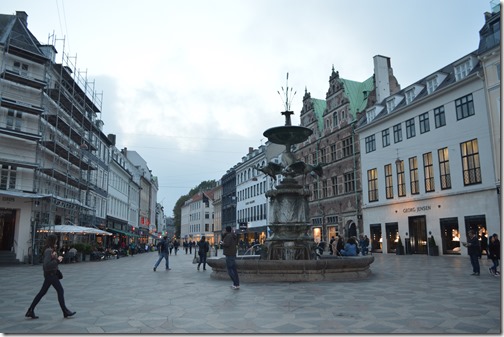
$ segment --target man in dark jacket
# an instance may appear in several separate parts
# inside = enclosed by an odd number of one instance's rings
[[[223,235],[223,238],[221,242],[221,246],[223,247],[223,253],[226,257],[226,265],[228,273],[230,277],[233,282],[232,289],[237,290],[239,289],[239,279],[237,270],[236,265],[236,258],[238,239],[237,235],[232,230],[231,226],[227,226],[226,231]]]
[[[165,264],[166,270],[172,270],[169,266],[169,243],[166,236],[165,235],[158,245],[158,251],[159,257],[156,263],[153,268],[154,273],[163,258],[165,259]]]
[[[473,230],[469,230],[468,233],[468,240],[466,244],[463,245],[466,246],[468,250],[468,255],[470,256],[470,260],[473,268],[473,273],[470,275],[478,276],[480,275],[480,271],[479,258],[481,252],[479,243],[478,238]]]

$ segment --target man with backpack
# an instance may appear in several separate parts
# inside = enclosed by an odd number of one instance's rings
[[[166,270],[171,270],[171,268],[169,268],[169,261],[168,257],[169,253],[169,244],[167,240],[167,236],[164,236],[162,240],[157,244],[159,258],[153,268],[154,273],[163,258],[165,259],[165,262]]]

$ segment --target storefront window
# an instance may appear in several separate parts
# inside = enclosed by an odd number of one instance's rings
[[[322,231],[321,227],[314,227],[313,230],[313,235],[314,241],[318,243],[320,242],[322,238],[321,237]]]
[[[395,253],[396,251],[397,246],[399,238],[398,225],[398,223],[387,223],[386,226],[387,247],[387,253]]]
[[[371,252],[380,253],[382,252],[382,236],[381,225],[379,224],[371,224],[370,227],[370,236]]]
[[[440,219],[441,236],[442,244],[443,254],[454,254],[459,255],[461,250],[460,245],[460,233],[458,223],[458,219],[455,217],[451,218],[444,218]]]

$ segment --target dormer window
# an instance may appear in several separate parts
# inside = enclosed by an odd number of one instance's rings
[[[435,91],[435,90],[439,84],[438,83],[438,78],[439,77],[435,76],[427,80],[427,90],[428,94],[430,94]]]
[[[473,65],[472,58],[469,58],[462,63],[454,67],[455,77],[457,81],[458,81],[466,77],[471,71],[473,67]]]
[[[393,111],[396,105],[395,104],[395,99],[393,98],[388,100],[387,99],[386,105],[387,103],[387,108],[388,112],[389,112]]]
[[[415,97],[415,89],[414,87],[405,92],[406,99],[406,103],[408,104],[412,102]]]
[[[372,121],[376,116],[376,108],[371,108],[373,109],[368,110],[366,114],[368,123]]]

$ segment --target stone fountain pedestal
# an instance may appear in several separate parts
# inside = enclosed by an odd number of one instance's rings
[[[323,256],[318,260],[265,260],[261,259],[257,256],[237,256],[236,263],[241,283],[266,282],[302,282],[325,281],[346,281],[364,279],[368,277],[371,273],[370,265],[374,260],[374,256],[343,257]],[[226,267],[225,258],[209,258],[206,263],[212,267],[211,279],[230,280]]]

